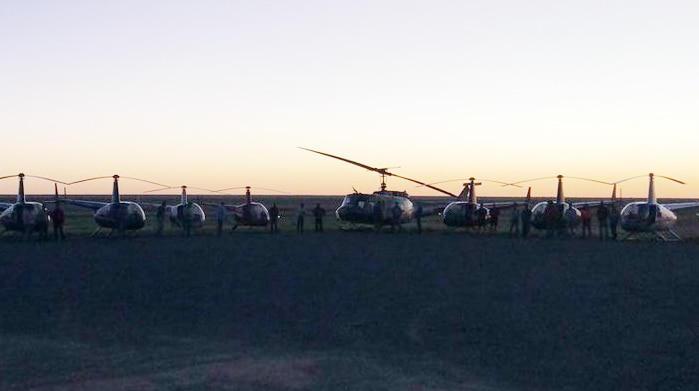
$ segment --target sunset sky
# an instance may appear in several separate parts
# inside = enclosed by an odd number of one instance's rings
[[[684,180],[688,185],[658,179],[658,197],[699,198],[699,1],[408,1],[127,1],[27,1],[0,2],[0,128],[3,134],[0,177],[21,172],[68,181],[113,174],[143,178],[173,186],[186,185],[215,189],[248,185],[300,194],[340,194],[378,190],[379,176],[349,164],[301,150],[299,146],[338,155],[373,167],[396,167],[394,173],[428,182],[473,176],[510,182],[559,174],[613,181],[651,172]],[[569,179],[565,183],[568,197],[608,197],[612,187]],[[68,193],[110,193],[111,181],[103,180],[68,187]],[[523,190],[486,182],[479,190],[481,196],[523,195]],[[420,195],[440,194],[391,177],[388,188]],[[646,197],[647,178],[623,183],[624,197]],[[553,179],[531,182],[533,196],[554,196],[557,182]],[[27,195],[52,193],[53,183],[30,178],[26,182]],[[156,186],[124,179],[121,183],[122,194],[139,194]],[[17,179],[0,180],[0,194],[16,194]],[[448,191],[459,193],[461,181],[441,185]]]

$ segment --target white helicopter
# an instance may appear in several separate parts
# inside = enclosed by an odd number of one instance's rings
[[[564,194],[563,185],[563,175],[559,175],[555,177],[558,180],[556,200],[546,201],[539,202],[531,208],[531,218],[530,223],[532,227],[542,230],[549,229],[564,229],[570,224],[575,227],[581,223],[581,213],[579,207],[589,206],[600,204],[600,201],[567,202]],[[556,226],[550,228],[546,213],[547,207],[552,204],[556,207],[558,216],[574,216],[568,218],[573,220],[571,221],[561,217],[557,221]],[[593,179],[577,177],[568,177],[568,178],[584,180],[602,184],[611,185],[610,183]],[[522,183],[544,179],[550,179],[554,177],[544,177],[516,182],[507,185],[514,185]],[[574,215],[566,212],[572,208]]]
[[[133,231],[142,228],[145,224],[146,217],[144,212],[140,205],[134,202],[126,201],[121,201],[118,184],[119,175],[104,176],[85,179],[68,183],[70,185],[98,179],[113,178],[113,189],[111,202],[101,202],[81,200],[67,199],[61,201],[81,207],[91,209],[95,212],[93,216],[98,228],[92,235],[97,234],[101,228],[106,228],[111,229],[110,235],[116,230],[123,234],[126,231]],[[121,177],[123,178],[136,180],[164,187],[170,186],[142,179],[129,177]]]
[[[489,179],[478,179],[470,177],[467,182],[463,183],[464,188],[457,197],[457,201],[450,202],[441,213],[442,220],[445,225],[452,227],[476,227],[490,219],[490,212],[493,207],[504,208],[517,207],[518,203],[510,201],[506,202],[491,202],[486,204],[492,207],[490,208],[485,207],[483,203],[479,203],[476,193],[476,186],[482,185],[482,181],[493,182],[505,185],[521,186],[515,184]],[[429,183],[432,185],[456,181],[461,181],[467,179],[455,179],[451,180]],[[525,203],[528,204],[530,200],[530,188]]]
[[[685,184],[684,182],[664,176],[649,173],[649,187],[647,201],[632,202],[624,206],[621,212],[620,225],[629,234],[623,239],[628,239],[635,235],[646,233],[651,234],[664,241],[675,240],[681,240],[680,236],[671,229],[677,221],[677,215],[672,211],[689,208],[699,207],[699,202],[695,201],[659,204],[657,200],[655,193],[654,177],[659,177],[673,181],[681,184]],[[646,176],[642,175],[614,182],[614,189],[612,199],[614,203],[616,200],[616,185],[625,181]]]
[[[16,231],[28,236],[37,231],[42,237],[46,237],[50,219],[47,211],[43,204],[38,202],[30,202],[26,201],[24,186],[24,178],[27,177],[37,178],[64,184],[64,182],[49,178],[37,176],[27,175],[20,173],[17,175],[11,175],[0,177],[0,180],[17,176],[19,179],[19,186],[16,203],[0,203],[0,221],[4,228],[3,233],[7,231]]]
[[[180,227],[188,234],[187,230],[191,228],[199,229],[203,226],[206,219],[206,216],[203,210],[199,204],[189,201],[187,195],[187,185],[178,186],[182,189],[180,203],[176,205],[165,205],[165,214],[173,225]],[[179,187],[167,187],[158,189],[146,191],[148,193],[171,189],[177,188]],[[212,192],[212,190],[191,187],[189,188]]]

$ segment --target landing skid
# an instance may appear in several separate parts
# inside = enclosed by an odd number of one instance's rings
[[[675,232],[669,229],[661,231],[657,230],[649,232],[632,232],[623,238],[623,240],[632,240],[637,238],[639,239],[643,238],[656,239],[665,242],[678,241],[682,240],[680,236]]]
[[[360,225],[353,223],[343,223],[340,227],[342,231],[355,232],[365,232],[376,231],[375,227],[366,225]]]

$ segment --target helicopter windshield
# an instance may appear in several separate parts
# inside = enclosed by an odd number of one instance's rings
[[[370,199],[369,195],[359,194],[350,194],[345,197],[341,205],[342,206],[351,206],[355,207],[364,208],[367,203]]]

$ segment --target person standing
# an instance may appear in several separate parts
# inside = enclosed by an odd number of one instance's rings
[[[217,236],[222,236],[223,228],[223,226],[227,218],[227,211],[225,206],[223,202],[220,202],[219,206],[218,206],[216,215],[217,221]]]
[[[510,219],[509,235],[513,237],[513,230],[514,232],[514,236],[519,236],[520,214],[520,212],[518,208],[517,203],[513,203],[511,208],[509,221]]]
[[[611,235],[612,240],[616,241],[618,238],[618,226],[620,219],[620,212],[618,207],[616,203],[612,203],[610,208],[609,217],[609,224]]]
[[[51,211],[50,216],[52,221],[55,240],[58,241],[59,239],[59,232],[60,234],[60,239],[65,241],[65,237],[63,227],[65,220],[65,215],[63,210],[60,206],[60,203],[57,202],[55,208]]]
[[[417,203],[415,212],[415,216],[417,225],[417,230],[418,234],[421,234],[422,230],[421,218],[422,218],[423,213],[423,209],[421,203]]]
[[[568,203],[568,207],[564,214],[564,218],[567,230],[568,236],[572,238],[575,237],[575,227],[578,217],[576,210],[573,206],[572,203]]]
[[[270,224],[270,231],[273,235],[274,234],[278,232],[278,228],[279,210],[275,202],[272,206],[269,210]]]
[[[581,210],[582,232],[582,238],[591,237],[591,211],[589,205],[585,204]]]
[[[522,236],[523,238],[527,238],[530,231],[531,213],[531,209],[530,209],[528,204],[525,204],[524,207],[521,212],[520,217],[521,215],[522,232]]]
[[[398,202],[395,202],[394,206],[391,209],[392,223],[392,227],[394,231],[397,226],[399,231],[402,230],[401,220],[402,216],[402,210],[400,207]]]
[[[302,233],[303,232],[304,224],[305,212],[304,205],[305,204],[301,203],[297,210],[296,232],[298,233]]]
[[[597,210],[597,216],[599,224],[599,230],[600,240],[604,240],[609,238],[609,210],[605,205],[603,201],[601,201],[599,206]]]
[[[320,203],[317,203],[316,207],[313,209],[313,213],[315,221],[315,232],[322,232],[323,230],[323,219],[325,215],[325,210],[320,205]]]
[[[552,200],[548,200],[544,210],[544,219],[546,231],[546,238],[553,238],[556,232],[558,220],[558,212],[556,204],[554,204]]]
[[[485,232],[488,215],[488,211],[487,210],[482,203],[481,203],[475,213],[476,214],[477,226],[477,231],[480,232]]]
[[[490,210],[490,215],[489,226],[490,230],[492,233],[496,233],[497,231],[498,226],[499,222],[500,210],[496,205],[493,205]]]
[[[163,202],[157,207],[156,214],[156,235],[159,236],[161,235],[163,230],[165,217],[166,203],[165,201],[161,201]]]

